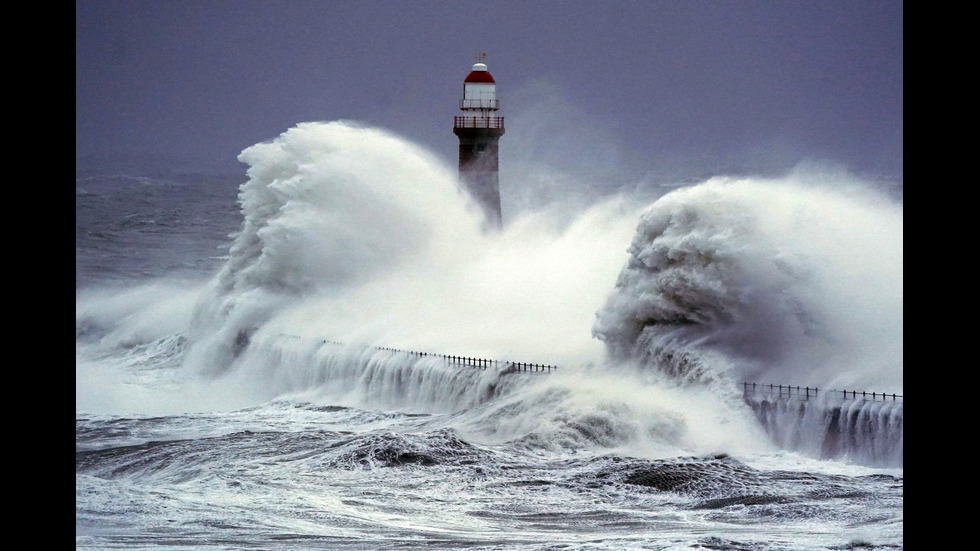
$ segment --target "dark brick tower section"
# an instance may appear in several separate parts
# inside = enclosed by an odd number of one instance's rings
[[[453,132],[459,137],[459,172],[460,178],[475,201],[482,207],[489,227],[502,228],[502,216],[498,172],[498,140],[505,132],[504,128],[477,128],[455,127]]]

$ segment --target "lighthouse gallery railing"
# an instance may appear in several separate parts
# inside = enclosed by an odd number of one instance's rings
[[[476,117],[454,116],[454,128],[487,128],[504,129],[504,117],[485,116],[481,117]]]

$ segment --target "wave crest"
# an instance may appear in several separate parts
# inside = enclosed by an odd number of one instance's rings
[[[839,383],[901,386],[902,316],[902,208],[869,191],[856,192],[845,187],[814,186],[793,177],[778,181],[716,179],[670,193],[651,205],[642,215],[629,249],[629,259],[619,276],[614,290],[598,313],[592,332],[616,359],[628,359],[669,372],[676,377],[703,380],[731,377],[820,385]]]

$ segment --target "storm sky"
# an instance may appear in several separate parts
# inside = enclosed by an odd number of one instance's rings
[[[500,141],[502,175],[509,159],[568,167],[617,167],[629,178],[692,176],[711,171],[780,171],[804,161],[832,162],[855,172],[901,179],[903,168],[903,2],[860,0],[785,1],[757,0],[453,1],[299,0],[76,0],[76,159],[145,156],[167,159],[195,170],[245,172],[235,157],[248,146],[272,139],[300,122],[345,119],[390,129],[454,163],[458,141],[451,131],[464,79],[477,53],[487,52],[486,63],[495,78],[508,133]]]

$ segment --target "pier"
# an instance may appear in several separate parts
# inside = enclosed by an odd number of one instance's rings
[[[491,367],[523,373],[549,373],[553,370],[557,370],[558,366],[554,365],[528,362],[502,360],[438,353],[409,350],[378,346],[367,346],[367,348],[422,358],[435,358],[440,359],[448,365],[484,369]],[[343,343],[324,339],[320,343],[341,346],[350,346]],[[300,338],[293,335],[283,335],[289,337]]]
[[[822,459],[848,457],[867,465],[886,467],[899,467],[903,466],[904,418],[904,402],[902,394],[870,391],[843,390],[742,382],[743,402],[750,407],[759,423],[770,437],[780,448],[797,451]]]
[[[854,458],[868,465],[894,467],[903,465],[904,396],[896,393],[821,388],[770,383],[742,382],[732,386],[732,392],[741,391],[743,401],[752,410],[760,425],[779,447],[804,453],[816,458]],[[437,361],[452,370],[494,370],[499,375],[519,373],[524,377],[555,373],[560,366],[544,363],[494,359],[471,355],[451,354],[363,344],[353,344],[316,338],[317,346],[335,346],[359,353],[370,352],[372,362],[393,360],[397,365],[407,358],[407,364],[430,368]],[[282,337],[300,339],[304,337],[283,334]]]
[[[826,399],[835,398],[844,400],[893,401],[903,400],[903,395],[873,391],[826,389],[777,384],[750,382],[741,382],[743,397],[747,402],[769,401]],[[419,351],[379,346],[364,346],[368,348],[422,358],[437,358],[443,360],[447,365],[485,369],[492,367],[524,373],[549,373],[558,369],[557,365],[473,357],[467,356]],[[322,338],[321,343],[342,346],[351,345]],[[293,338],[301,338],[296,335],[282,335]]]

